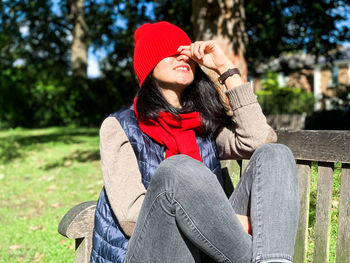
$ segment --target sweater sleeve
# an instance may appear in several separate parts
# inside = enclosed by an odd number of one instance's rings
[[[141,180],[141,174],[138,168],[137,160],[131,145],[126,135],[119,122],[113,117],[107,117],[102,124],[100,131],[100,148],[102,173],[106,191],[112,209],[126,235],[131,236],[134,229],[139,212],[145,196],[146,190]]]
[[[254,93],[248,82],[246,84],[236,87],[225,92],[230,104],[233,113],[232,118],[232,125],[224,127],[220,129],[216,138],[216,142],[219,153],[220,159],[234,159],[249,158],[254,151],[256,149],[263,144],[277,141],[277,136],[273,129],[268,124]]]

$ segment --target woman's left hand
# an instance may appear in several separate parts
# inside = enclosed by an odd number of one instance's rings
[[[188,46],[180,46],[177,51],[182,54],[187,56],[199,64],[204,66],[210,69],[215,71],[216,73],[221,74],[229,68],[234,68],[233,64],[224,53],[222,50],[214,40],[210,40],[208,41],[197,41]]]

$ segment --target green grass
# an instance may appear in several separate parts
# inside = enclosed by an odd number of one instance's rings
[[[0,227],[1,231],[0,240],[0,262],[73,262],[74,254],[74,241],[66,239],[58,234],[57,229],[60,220],[69,208],[80,202],[97,199],[103,184],[100,170],[98,145],[99,141],[97,128],[50,128],[32,130],[18,129],[7,131],[0,131]]]
[[[99,141],[97,128],[49,128],[33,130],[19,129],[0,132],[0,262],[73,262],[74,254],[74,241],[66,239],[58,234],[57,229],[59,222],[64,214],[73,206],[82,202],[97,199],[103,185],[100,169],[98,145]],[[330,243],[330,263],[335,261],[341,164],[336,163],[334,172]],[[314,246],[314,232],[316,209],[317,187],[317,163],[312,163],[311,171],[309,231],[307,262],[312,262]]]

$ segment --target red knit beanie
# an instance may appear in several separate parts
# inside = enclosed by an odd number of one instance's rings
[[[190,45],[191,41],[187,34],[183,30],[176,26],[167,22],[163,21],[151,24],[145,24],[139,27],[135,32],[134,37],[135,41],[134,58],[134,69],[138,78],[140,87],[141,87],[146,77],[161,60],[167,57],[178,54],[177,50],[180,45]]]

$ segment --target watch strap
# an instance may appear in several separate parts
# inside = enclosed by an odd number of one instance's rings
[[[235,74],[241,75],[240,74],[240,70],[239,72],[238,68],[231,68],[229,69],[225,72],[219,76],[218,80],[221,85],[223,85],[226,79],[231,76]]]

